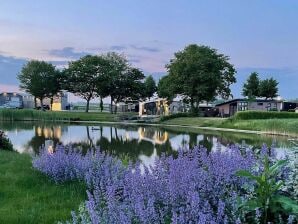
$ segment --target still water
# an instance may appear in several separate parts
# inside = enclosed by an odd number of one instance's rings
[[[125,156],[134,161],[140,161],[146,165],[152,164],[154,160],[164,153],[170,154],[176,151],[181,147],[186,148],[192,147],[195,145],[203,145],[209,150],[224,150],[229,144],[236,144],[242,147],[246,146],[251,147],[261,147],[264,143],[270,146],[274,145],[282,155],[293,148],[292,141],[285,137],[269,136],[227,132],[212,132],[188,128],[184,129],[178,128],[166,128],[147,126],[117,125],[109,125],[105,124],[99,125],[58,124],[54,123],[38,123],[16,122],[13,123],[0,123],[0,129],[4,130],[18,152],[34,154],[38,152],[41,146],[45,145],[48,150],[53,150],[57,144],[72,144],[80,148],[85,149],[96,147],[118,156]]]

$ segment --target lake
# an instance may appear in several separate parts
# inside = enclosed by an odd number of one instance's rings
[[[195,145],[203,145],[209,150],[223,150],[229,145],[236,144],[242,147],[246,147],[259,148],[264,143],[270,146],[273,145],[282,154],[287,153],[293,146],[293,142],[286,137],[261,135],[232,132],[206,131],[197,129],[187,128],[142,126],[130,125],[106,125],[108,124],[85,125],[58,123],[48,123],[16,122],[11,123],[0,123],[0,129],[5,131],[17,151],[21,153],[25,153],[36,154],[43,145],[49,150],[53,150],[57,144],[72,144],[79,148],[88,149],[92,147],[96,147],[118,156],[124,156],[134,161],[140,161],[145,165],[152,165],[155,159],[164,153],[169,154],[175,153],[180,148],[186,149]]]

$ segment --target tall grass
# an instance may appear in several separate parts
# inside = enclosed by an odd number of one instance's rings
[[[297,118],[298,120],[298,113],[290,112],[286,112],[268,111],[243,111],[241,112],[237,112],[232,119],[241,120],[260,119],[271,119],[280,118],[278,119],[287,118]]]
[[[105,112],[101,113],[97,112],[91,112],[87,113],[83,112],[58,111],[43,111],[28,109],[17,110],[11,109],[1,109],[0,112],[0,121],[113,121],[117,120],[117,115],[110,114]]]

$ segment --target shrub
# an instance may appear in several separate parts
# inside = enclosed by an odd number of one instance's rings
[[[284,112],[263,111],[262,111],[240,111],[242,112],[237,112],[232,119],[241,120],[260,119],[264,119],[287,118],[298,118],[298,113]]]
[[[204,147],[196,147],[191,150],[180,150],[177,156],[163,156],[157,160],[155,166],[150,168],[143,168],[138,164],[125,166],[118,160],[97,150],[90,150],[85,156],[79,151],[72,148],[59,146],[55,153],[49,153],[45,150],[41,151],[40,156],[35,158],[33,162],[34,167],[49,176],[57,182],[78,179],[85,181],[88,189],[87,193],[88,198],[77,214],[73,213],[72,223],[118,223],[237,223],[246,222],[246,217],[241,215],[239,208],[239,202],[248,201],[252,191],[246,193],[245,189],[254,189],[256,183],[236,175],[237,170],[246,170],[251,172],[255,175],[259,175],[264,168],[261,162],[264,150],[268,154],[267,149],[263,148],[259,158],[248,149],[240,150],[236,147],[232,146],[223,151],[216,151],[208,152]]]
[[[198,116],[191,113],[175,113],[177,114],[173,114],[165,116],[160,117],[160,122],[162,122],[176,118],[185,117],[193,117]]]
[[[13,151],[13,146],[10,141],[7,137],[3,131],[0,131],[0,149],[4,150],[8,150]]]

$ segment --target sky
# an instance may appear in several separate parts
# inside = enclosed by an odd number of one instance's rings
[[[230,57],[230,61],[238,71],[236,75],[238,82],[232,86],[233,96],[240,97],[243,83],[251,72],[256,71],[264,78],[273,76],[279,81],[280,95],[289,99],[298,98],[297,86],[298,76],[298,1],[294,0],[220,0],[210,0],[206,1],[196,0],[124,0],[112,0],[106,1],[96,0],[45,0],[41,1],[33,0],[20,1],[12,0],[0,0],[0,91],[18,91],[18,81],[16,77],[24,63],[31,59],[36,59],[50,61],[58,67],[63,67],[71,60],[75,60],[87,54],[95,54],[115,51],[126,55],[131,64],[141,69],[147,74],[152,73],[157,80],[166,73],[165,66],[177,51],[182,50],[186,45],[195,43],[209,46]]]

